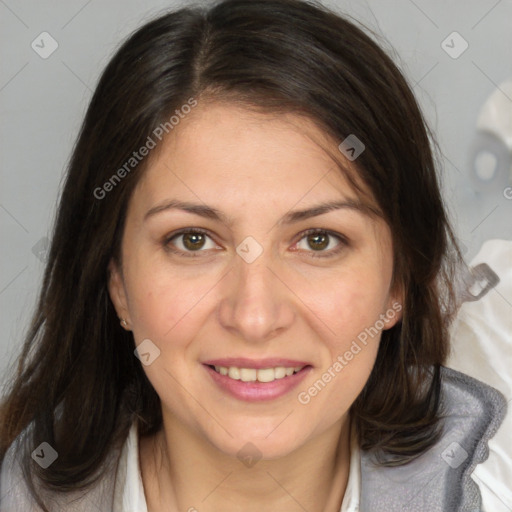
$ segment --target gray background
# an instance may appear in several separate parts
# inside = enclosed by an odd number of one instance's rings
[[[164,9],[172,8],[185,2],[118,0],[50,0],[42,1],[0,0],[1,71],[0,76],[0,184],[0,230],[2,243],[0,253],[0,382],[9,362],[16,358],[33,310],[44,267],[45,238],[50,234],[62,177],[82,118],[100,73],[115,49],[130,32]],[[512,0],[373,0],[365,1],[325,0],[324,4],[358,19],[388,41],[387,47],[410,81],[441,147],[444,176],[443,191],[451,215],[468,260],[477,252],[484,241],[493,238],[512,239],[512,200],[507,200],[501,191],[482,193],[474,189],[469,179],[469,154],[479,108],[501,82],[512,77]],[[459,58],[453,59],[441,48],[441,42],[454,31],[460,33],[470,46]],[[44,60],[30,46],[43,32],[48,32],[58,43],[58,49]]]

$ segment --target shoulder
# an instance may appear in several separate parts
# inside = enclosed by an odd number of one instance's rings
[[[43,488],[36,479],[33,479],[38,492],[51,512],[55,510],[70,512],[89,512],[93,510],[112,510],[116,473],[119,460],[119,450],[112,450],[108,455],[103,467],[104,473],[97,483],[85,489],[66,492],[51,491]],[[30,490],[23,473],[24,456],[32,458],[31,464],[37,464],[36,454],[43,453],[44,458],[44,446],[42,452],[36,449],[27,455],[23,445],[26,441],[26,430],[9,446],[2,463],[0,473],[0,512],[42,512],[42,508],[37,503]]]
[[[466,284],[469,290],[451,329],[451,351],[447,366],[470,375],[496,388],[505,396],[509,403],[512,399],[512,374],[510,370],[512,363],[512,318],[510,306],[512,302],[512,241],[502,240],[487,240],[471,263],[471,272],[466,277]],[[485,509],[493,512],[508,511],[512,510],[512,443],[510,443],[510,433],[512,429],[512,412],[510,406],[503,422],[494,436],[488,441],[489,457],[476,467],[472,477],[478,484],[482,492]]]
[[[0,475],[0,510],[3,512],[33,512],[41,510],[32,497],[22,471],[22,445],[23,435],[20,435],[10,446],[6,453],[1,466]]]
[[[438,442],[427,451],[409,463],[401,466],[377,466],[370,454],[362,452],[361,457],[362,485],[362,506],[364,510],[413,510],[433,512],[452,512],[462,510],[481,510],[482,500],[479,486],[470,478],[476,466],[488,458],[488,443],[502,424],[506,409],[506,400],[500,392],[488,385],[460,372],[442,367],[441,372],[442,389],[441,394],[442,434]]]
[[[461,445],[461,448],[468,447],[460,454],[468,459],[468,466],[469,474],[480,464],[486,460],[489,454],[488,449],[488,443],[495,435],[503,423],[507,410],[507,401],[502,393],[493,387],[464,373],[443,366],[442,371],[442,412],[445,423],[442,438]]]
[[[483,435],[487,433],[489,438],[493,436],[504,419],[507,409],[507,401],[502,393],[495,388],[465,373],[446,367],[441,367],[442,389],[442,405],[446,410],[447,418],[457,415],[467,419],[474,418],[480,426],[480,431]]]

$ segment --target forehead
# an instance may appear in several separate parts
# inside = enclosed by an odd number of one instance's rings
[[[357,176],[357,172],[337,149],[336,143],[310,119],[294,114],[269,114],[258,112],[233,104],[216,102],[201,104],[185,117],[180,122],[159,145],[136,189],[137,199],[147,204],[158,202],[173,192],[195,199],[208,199],[209,203],[216,200],[219,204],[237,201],[240,207],[245,202],[269,201],[282,202],[290,207],[297,203],[315,199],[330,199],[334,197],[355,200],[361,197],[340,169],[340,165],[353,176]],[[367,196],[364,203],[371,202]]]

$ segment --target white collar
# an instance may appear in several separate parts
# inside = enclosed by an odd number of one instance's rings
[[[148,512],[140,469],[137,425],[135,421],[131,427],[129,433],[122,450],[116,477],[116,483],[114,501],[114,510],[121,512]],[[361,483],[360,454],[355,428],[351,428],[351,454],[348,481],[340,512],[359,512],[359,507]]]

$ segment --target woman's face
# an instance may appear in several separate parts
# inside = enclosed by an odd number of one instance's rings
[[[165,139],[130,199],[122,245],[122,273],[114,265],[109,289],[119,316],[128,320],[148,378],[161,399],[164,417],[171,417],[226,454],[234,456],[249,441],[268,459],[286,455],[345,419],[349,408],[367,381],[375,361],[381,330],[389,328],[398,320],[400,308],[390,290],[393,259],[389,227],[381,218],[370,216],[336,166],[315,141],[327,141],[313,123],[292,115],[270,117],[225,104],[198,105]],[[309,211],[331,202],[343,203],[338,209]],[[171,205],[178,202],[194,205],[193,212]],[[308,229],[318,229],[320,233],[304,234]],[[204,233],[189,233],[199,227]],[[300,372],[288,375],[296,366]]]

